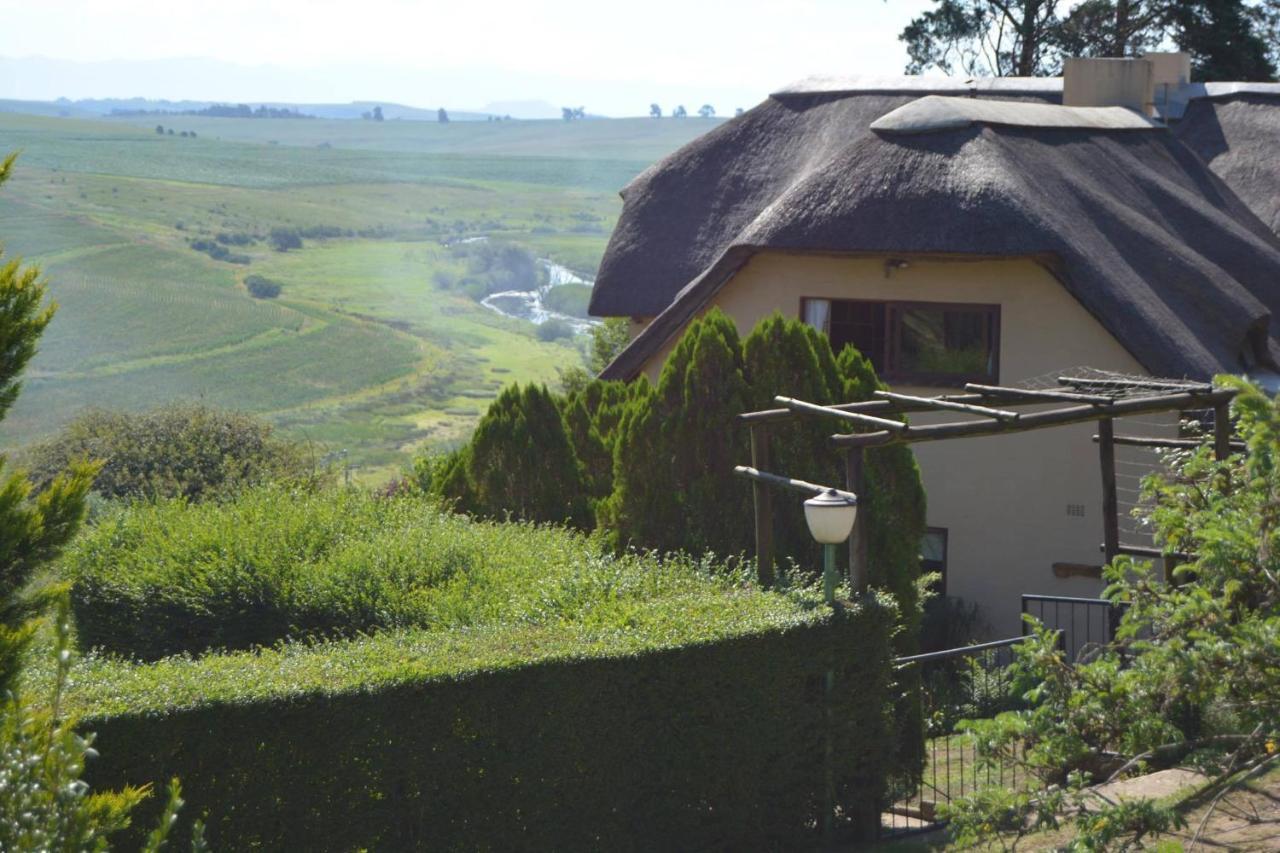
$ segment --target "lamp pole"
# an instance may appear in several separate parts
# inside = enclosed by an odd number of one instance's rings
[[[829,488],[804,502],[805,518],[811,534],[823,547],[823,588],[825,602],[834,609],[838,578],[836,566],[837,546],[849,539],[856,518],[857,498],[851,493],[842,493]],[[824,783],[822,825],[824,838],[830,841],[834,828],[835,784],[833,730],[833,711],[830,699],[835,683],[835,670],[829,666],[825,674],[824,695],[826,730],[824,740]]]

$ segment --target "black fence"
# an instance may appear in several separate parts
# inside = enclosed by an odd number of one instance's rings
[[[1091,648],[1107,644],[1114,639],[1124,608],[1104,599],[1025,594],[1021,598],[1021,611],[1034,617],[1047,627],[1060,633],[1062,646],[1070,661],[1076,662]],[[1024,634],[1027,629],[1024,623]]]
[[[1013,648],[1025,638],[1016,637],[987,643],[899,658],[896,662],[902,684],[918,696],[925,734],[923,761],[902,769],[891,782],[887,803],[881,810],[881,838],[931,831],[942,826],[939,807],[987,786],[1015,787],[1027,782],[1017,767],[979,763],[969,738],[955,731],[959,720],[988,717],[1014,706],[1010,665],[1013,659]]]

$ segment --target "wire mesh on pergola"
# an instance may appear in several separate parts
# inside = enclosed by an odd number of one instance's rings
[[[1115,436],[1114,420],[1175,411],[1203,429],[1211,427],[1216,457],[1224,460],[1233,448],[1228,406],[1236,391],[1193,380],[1132,375],[1080,366],[1048,374],[1008,386],[968,383],[961,392],[925,397],[878,390],[872,400],[832,405],[821,405],[784,396],[774,398],[781,408],[741,414],[739,419],[751,428],[752,465],[735,467],[735,473],[753,481],[757,560],[763,582],[773,577],[771,486],[813,495],[832,487],[803,481],[769,471],[769,427],[799,417],[820,417],[843,422],[851,431],[832,435],[833,446],[846,452],[846,483],[837,493],[854,496],[862,490],[865,448],[1007,434],[1096,421],[1103,491],[1104,542],[1102,548],[1108,563],[1119,553],[1166,558],[1166,567],[1186,555],[1164,554],[1150,545],[1120,542],[1121,487],[1131,510],[1138,503],[1142,476],[1154,469],[1159,459],[1117,458],[1119,447],[1126,453],[1190,449],[1201,445],[1205,439],[1193,436],[1172,438],[1144,435]],[[855,590],[866,585],[865,519],[859,515],[851,541],[850,578]],[[912,426],[900,416],[923,412],[956,414],[957,420]],[[1154,463],[1145,473],[1143,463]]]

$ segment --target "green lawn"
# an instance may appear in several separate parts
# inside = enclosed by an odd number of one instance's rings
[[[85,406],[144,408],[175,398],[198,398],[266,416],[291,433],[315,442],[319,452],[343,450],[365,480],[384,479],[422,447],[452,445],[466,436],[499,387],[510,381],[556,382],[559,370],[582,364],[582,341],[542,343],[529,323],[505,318],[435,284],[434,273],[457,264],[446,244],[462,236],[506,239],[591,277],[621,208],[616,191],[650,163],[719,123],[700,120],[464,123],[217,119],[173,116],[95,121],[0,113],[0,152],[22,150],[14,177],[0,194],[0,241],[7,252],[42,264],[60,310],[30,368],[24,393],[0,429],[0,444],[11,448],[47,436]],[[263,238],[274,227],[341,229],[339,238],[306,239],[302,250],[276,253]],[[230,245],[248,264],[215,260],[188,245],[220,235],[256,237],[247,245]],[[266,275],[284,285],[277,300],[254,300],[242,284],[248,274]],[[155,134],[156,123],[198,133],[197,139]]]

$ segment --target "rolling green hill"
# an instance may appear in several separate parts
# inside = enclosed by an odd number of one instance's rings
[[[366,478],[384,477],[420,447],[454,442],[467,434],[497,388],[512,380],[554,382],[558,370],[582,363],[581,341],[542,342],[528,322],[503,317],[438,284],[440,273],[457,267],[448,244],[460,238],[488,237],[512,241],[586,276],[593,274],[620,206],[615,191],[652,162],[715,124],[702,120],[452,123],[197,118],[174,116],[93,121],[5,113],[0,116],[0,151],[22,150],[15,176],[0,197],[0,238],[6,250],[43,265],[60,309],[29,372],[25,391],[0,430],[0,443],[11,448],[49,435],[84,406],[143,408],[176,398],[203,400],[264,415],[292,434],[315,441],[318,452],[345,450]],[[304,238],[302,249],[275,252],[266,237],[276,227],[335,236]],[[254,299],[243,285],[247,275],[267,276],[283,285],[278,299]],[[220,236],[233,261],[215,259],[191,246],[216,244]],[[156,134],[157,123],[198,136]]]

